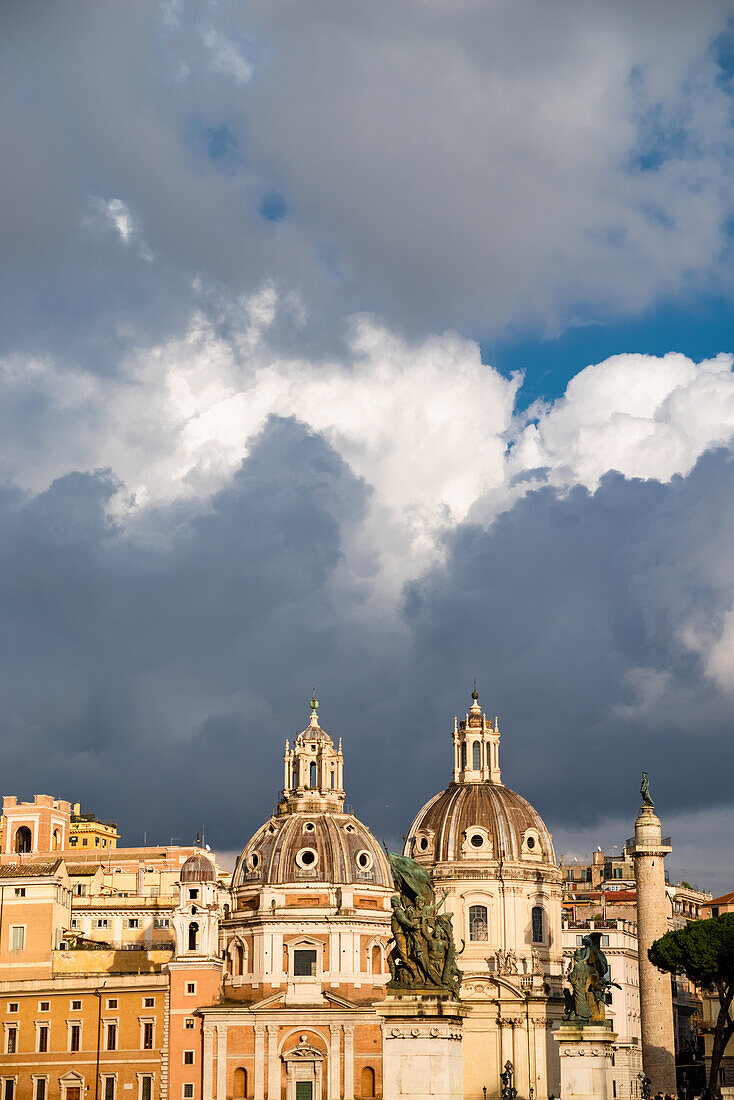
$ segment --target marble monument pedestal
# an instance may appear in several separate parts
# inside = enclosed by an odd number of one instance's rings
[[[564,1100],[612,1100],[612,1053],[617,1036],[610,1027],[602,1024],[584,1025],[574,1022],[564,1022],[552,1035],[558,1043],[561,1071],[561,1095]]]
[[[383,1087],[384,1100],[431,1098],[435,1100],[461,1100],[463,1092],[462,1022],[469,1009],[453,997],[419,993],[391,995],[375,1007],[382,1017]]]

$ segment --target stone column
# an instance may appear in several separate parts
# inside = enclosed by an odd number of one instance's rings
[[[435,1100],[463,1100],[462,1021],[469,1009],[448,995],[402,994],[388,997],[376,1006],[376,1010],[383,1018],[383,1100],[400,1100],[428,1096]],[[345,1090],[345,1099],[353,1095]]]
[[[213,1100],[213,1048],[214,1026],[209,1023],[205,1023],[203,1027],[203,1065],[202,1070],[203,1100]]]
[[[261,1024],[256,1024],[254,1028],[255,1036],[254,1071],[254,1100],[264,1100],[265,1038],[265,1027]]]
[[[217,1023],[217,1098],[227,1096],[226,1083],[227,1059],[227,1025],[223,1023]]]
[[[637,927],[642,1049],[644,1072],[651,1079],[651,1093],[676,1093],[675,1050],[671,979],[670,975],[659,971],[648,959],[648,950],[653,942],[668,931],[664,871],[664,857],[672,848],[662,843],[660,822],[652,806],[642,806],[635,823],[634,846],[631,851],[634,862],[637,891]]]
[[[340,1040],[341,1030],[339,1024],[330,1026],[329,1071],[328,1094],[329,1100],[340,1100],[341,1094],[340,1067]]]
[[[344,1040],[344,1100],[353,1100],[354,1090],[354,1024],[343,1024]]]
[[[278,1054],[278,1024],[267,1024],[268,1046],[268,1073],[267,1092],[268,1100],[280,1100],[281,1092],[280,1068]]]

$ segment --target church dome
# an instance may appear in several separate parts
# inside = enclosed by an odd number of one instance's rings
[[[181,867],[180,882],[215,882],[217,878],[215,869],[211,861],[201,854],[197,854],[188,858]]]
[[[526,799],[502,783],[499,762],[500,733],[497,719],[490,723],[478,702],[478,694],[475,686],[470,709],[461,723],[455,718],[453,734],[454,764],[453,782],[423,806],[411,826],[404,849],[405,853],[422,862],[431,863],[500,860],[519,861],[556,866],[551,837],[541,817]]]
[[[325,883],[338,885],[359,884],[392,887],[393,881],[386,856],[368,828],[351,813],[328,811],[316,812],[290,812],[276,815],[263,825],[249,842],[238,859],[233,878],[233,886]]]
[[[446,790],[435,796],[420,810],[411,827],[405,851],[420,861],[422,856],[433,862],[456,862],[468,859],[485,859],[539,862],[555,865],[555,856],[550,834],[538,812],[522,796],[503,785],[484,781],[464,784],[452,783]]]

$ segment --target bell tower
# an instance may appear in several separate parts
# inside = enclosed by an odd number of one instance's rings
[[[496,716],[493,725],[487,718],[478,702],[479,697],[475,683],[471,707],[464,720],[455,719],[453,734],[454,758],[454,768],[453,781],[458,784],[487,781],[502,786],[499,762],[499,749],[500,733]]]
[[[303,811],[342,811],[345,795],[343,787],[343,759],[341,738],[336,749],[332,738],[319,725],[317,709],[319,704],[314,691],[310,704],[311,713],[309,724],[296,738],[292,750],[287,740],[284,757],[284,782],[283,797],[279,805],[279,812],[284,813]]]

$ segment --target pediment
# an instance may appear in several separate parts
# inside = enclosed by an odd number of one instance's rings
[[[299,1045],[282,1055],[282,1061],[287,1062],[292,1061],[296,1062],[307,1061],[323,1061],[325,1057],[324,1053],[307,1043],[299,1043]]]

